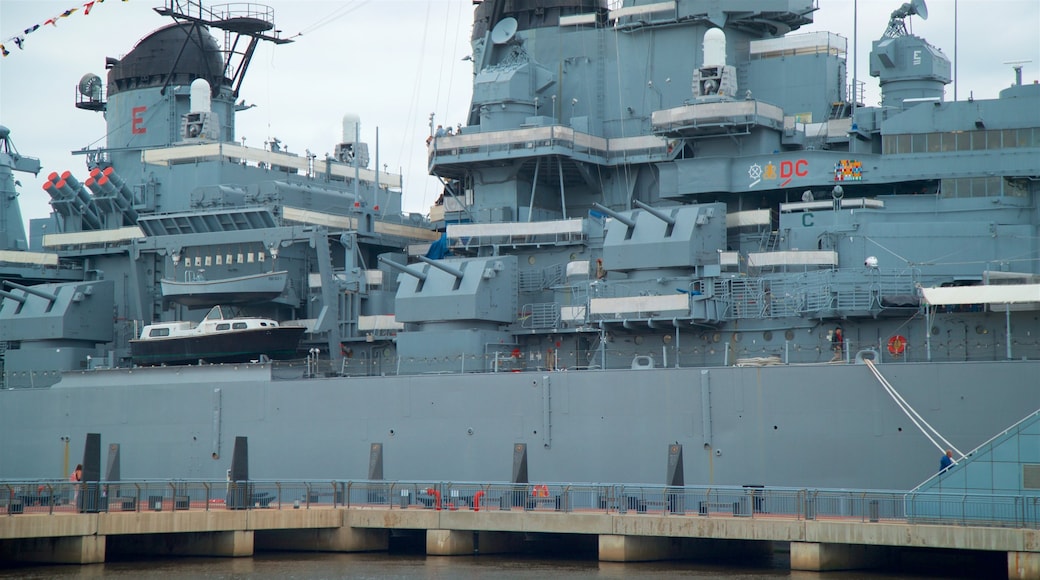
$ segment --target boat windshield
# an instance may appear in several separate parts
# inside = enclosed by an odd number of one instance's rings
[[[205,317],[205,320],[225,320],[237,317],[239,313],[232,307],[217,305],[212,308]]]

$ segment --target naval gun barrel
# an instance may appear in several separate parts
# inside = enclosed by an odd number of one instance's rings
[[[412,276],[421,281],[425,282],[427,278],[427,274],[426,273],[408,266],[402,265],[387,259],[380,257],[379,261],[389,266],[393,269]]]
[[[620,214],[598,203],[591,204],[598,210],[631,228],[635,226],[635,221],[629,217]]]
[[[643,210],[664,222],[670,226],[675,226],[675,219],[669,215],[639,200],[633,200],[633,203]]]
[[[464,272],[458,269],[438,261],[422,256],[417,256],[420,260],[428,264],[456,277],[457,279],[461,280],[464,276]]]
[[[20,303],[20,304],[24,304],[26,300],[25,297],[21,296],[5,291],[0,290],[0,297],[8,298]]]
[[[57,296],[37,289],[19,284],[8,280],[4,280],[3,283],[4,286],[20,290],[27,293],[43,298],[51,302],[57,301]]]

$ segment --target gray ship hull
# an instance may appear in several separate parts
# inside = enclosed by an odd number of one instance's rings
[[[835,33],[806,30],[820,6],[813,0],[714,1],[486,0],[475,4],[470,40],[473,89],[469,109],[431,115],[424,166],[443,188],[427,213],[405,212],[403,181],[362,137],[360,117],[344,114],[339,141],[288,148],[270,132],[262,147],[236,125],[236,115],[251,107],[239,89],[255,43],[287,44],[270,11],[254,12],[271,34],[233,25],[247,5],[217,5],[205,19],[178,12],[189,3],[169,2],[158,12],[178,22],[153,31],[121,58],[101,61],[108,77],[82,76],[75,106],[106,118],[105,145],[83,149],[88,173],[50,172],[43,186],[54,211],[23,229],[14,172],[39,174],[41,162],[18,153],[6,127],[0,132],[0,478],[51,478],[69,472],[90,432],[120,447],[123,478],[225,478],[235,437],[249,437],[251,477],[263,479],[365,479],[372,444],[381,443],[386,479],[508,481],[515,443],[526,443],[531,481],[665,483],[669,445],[682,444],[687,484],[909,489],[935,474],[942,451],[917,429],[859,356],[869,351],[887,380],[956,450],[971,451],[1040,407],[1040,252],[1040,88],[1015,65],[1015,81],[992,98],[947,99],[952,61],[908,26],[915,5],[900,5],[872,43],[869,74],[880,82],[881,107],[865,103],[854,65],[857,47]],[[131,344],[149,324],[201,322],[201,304],[240,301],[245,315],[306,329],[298,347],[307,362],[136,368]],[[319,78],[276,86],[323,91]],[[997,476],[972,486],[1003,491]],[[1008,468],[999,480],[1026,481]]]
[[[458,481],[507,481],[511,475],[512,443],[527,442],[532,481],[664,483],[668,443],[685,445],[685,480],[688,484],[751,485],[909,489],[935,473],[940,454],[903,414],[864,365],[823,365],[482,374],[280,380],[273,375],[285,371],[265,365],[216,366],[100,371],[68,375],[55,388],[0,391],[0,420],[7,431],[25,436],[0,440],[0,464],[5,477],[38,477],[52,474],[62,461],[65,436],[77,453],[87,432],[101,432],[102,444],[121,443],[123,477],[224,477],[235,436],[250,437],[251,475],[258,478],[359,479],[366,478],[370,443],[384,444],[386,478]],[[896,363],[878,365],[883,374],[927,421],[965,452],[978,446],[1040,406],[1036,384],[1040,361]]]

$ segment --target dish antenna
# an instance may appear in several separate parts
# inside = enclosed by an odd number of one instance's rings
[[[927,7],[924,0],[912,0],[910,4],[911,8],[909,15],[918,15],[922,20],[927,20],[928,16],[928,12]]]
[[[518,23],[516,19],[512,17],[507,17],[498,22],[494,27],[491,33],[491,39],[494,45],[501,45],[506,43],[513,39],[518,29]]]
[[[928,20],[928,7],[925,3],[925,0],[911,0],[910,6],[913,10],[909,14],[919,16],[921,20]]]
[[[902,4],[901,7],[892,12],[889,23],[884,36],[893,38],[895,37],[906,36],[909,34],[906,27],[905,19],[913,15],[917,15],[926,20],[928,17],[928,11],[924,0],[911,0],[911,2]]]

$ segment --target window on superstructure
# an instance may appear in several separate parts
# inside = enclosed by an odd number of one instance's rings
[[[1018,131],[1013,129],[1007,129],[1002,132],[1003,148],[1015,148],[1019,146],[1017,144],[1018,140]]]
[[[957,134],[957,151],[964,151],[971,150],[971,140],[972,132],[961,132]]]
[[[230,324],[228,323],[221,323],[216,325],[216,327],[215,327],[217,331],[222,331],[229,330],[230,328]]]
[[[985,132],[986,134],[986,148],[992,150],[1002,148],[1002,131],[996,130],[990,130]]]
[[[1023,197],[1027,195],[1027,190],[1020,182],[1007,180],[1000,176],[947,179],[941,180],[941,190],[943,198],[996,197],[1002,196]]]
[[[987,146],[987,141],[985,131],[972,131],[972,137],[971,150],[976,151],[985,150]]]
[[[1018,140],[1020,147],[1040,147],[1040,129],[1025,128],[1027,129],[1019,129]]]
[[[232,324],[232,329],[238,330],[247,328],[247,324],[244,322],[236,322]]]
[[[928,134],[926,140],[913,134],[913,143],[910,149],[906,149],[906,142],[902,140],[897,140],[895,145],[889,145],[885,151],[889,153],[919,153],[924,151],[935,152],[970,151],[993,150],[1035,146],[1029,144],[1033,137],[1033,129],[1006,129],[1004,130],[990,130],[958,131]],[[894,135],[887,138],[906,137],[901,135]]]
[[[913,134],[911,137],[911,153],[922,153],[927,152],[927,134]]]
[[[149,337],[164,337],[170,335],[170,328],[154,328],[149,330]]]
[[[903,135],[896,135],[896,153],[900,153],[903,154],[911,152],[910,141],[910,135],[905,134]]]
[[[944,141],[943,139],[944,135],[940,133],[934,133],[928,135],[927,151],[931,153],[936,153],[941,152]]]
[[[971,184],[971,197],[987,197],[988,178],[982,177],[976,177],[974,178],[970,178]]]

